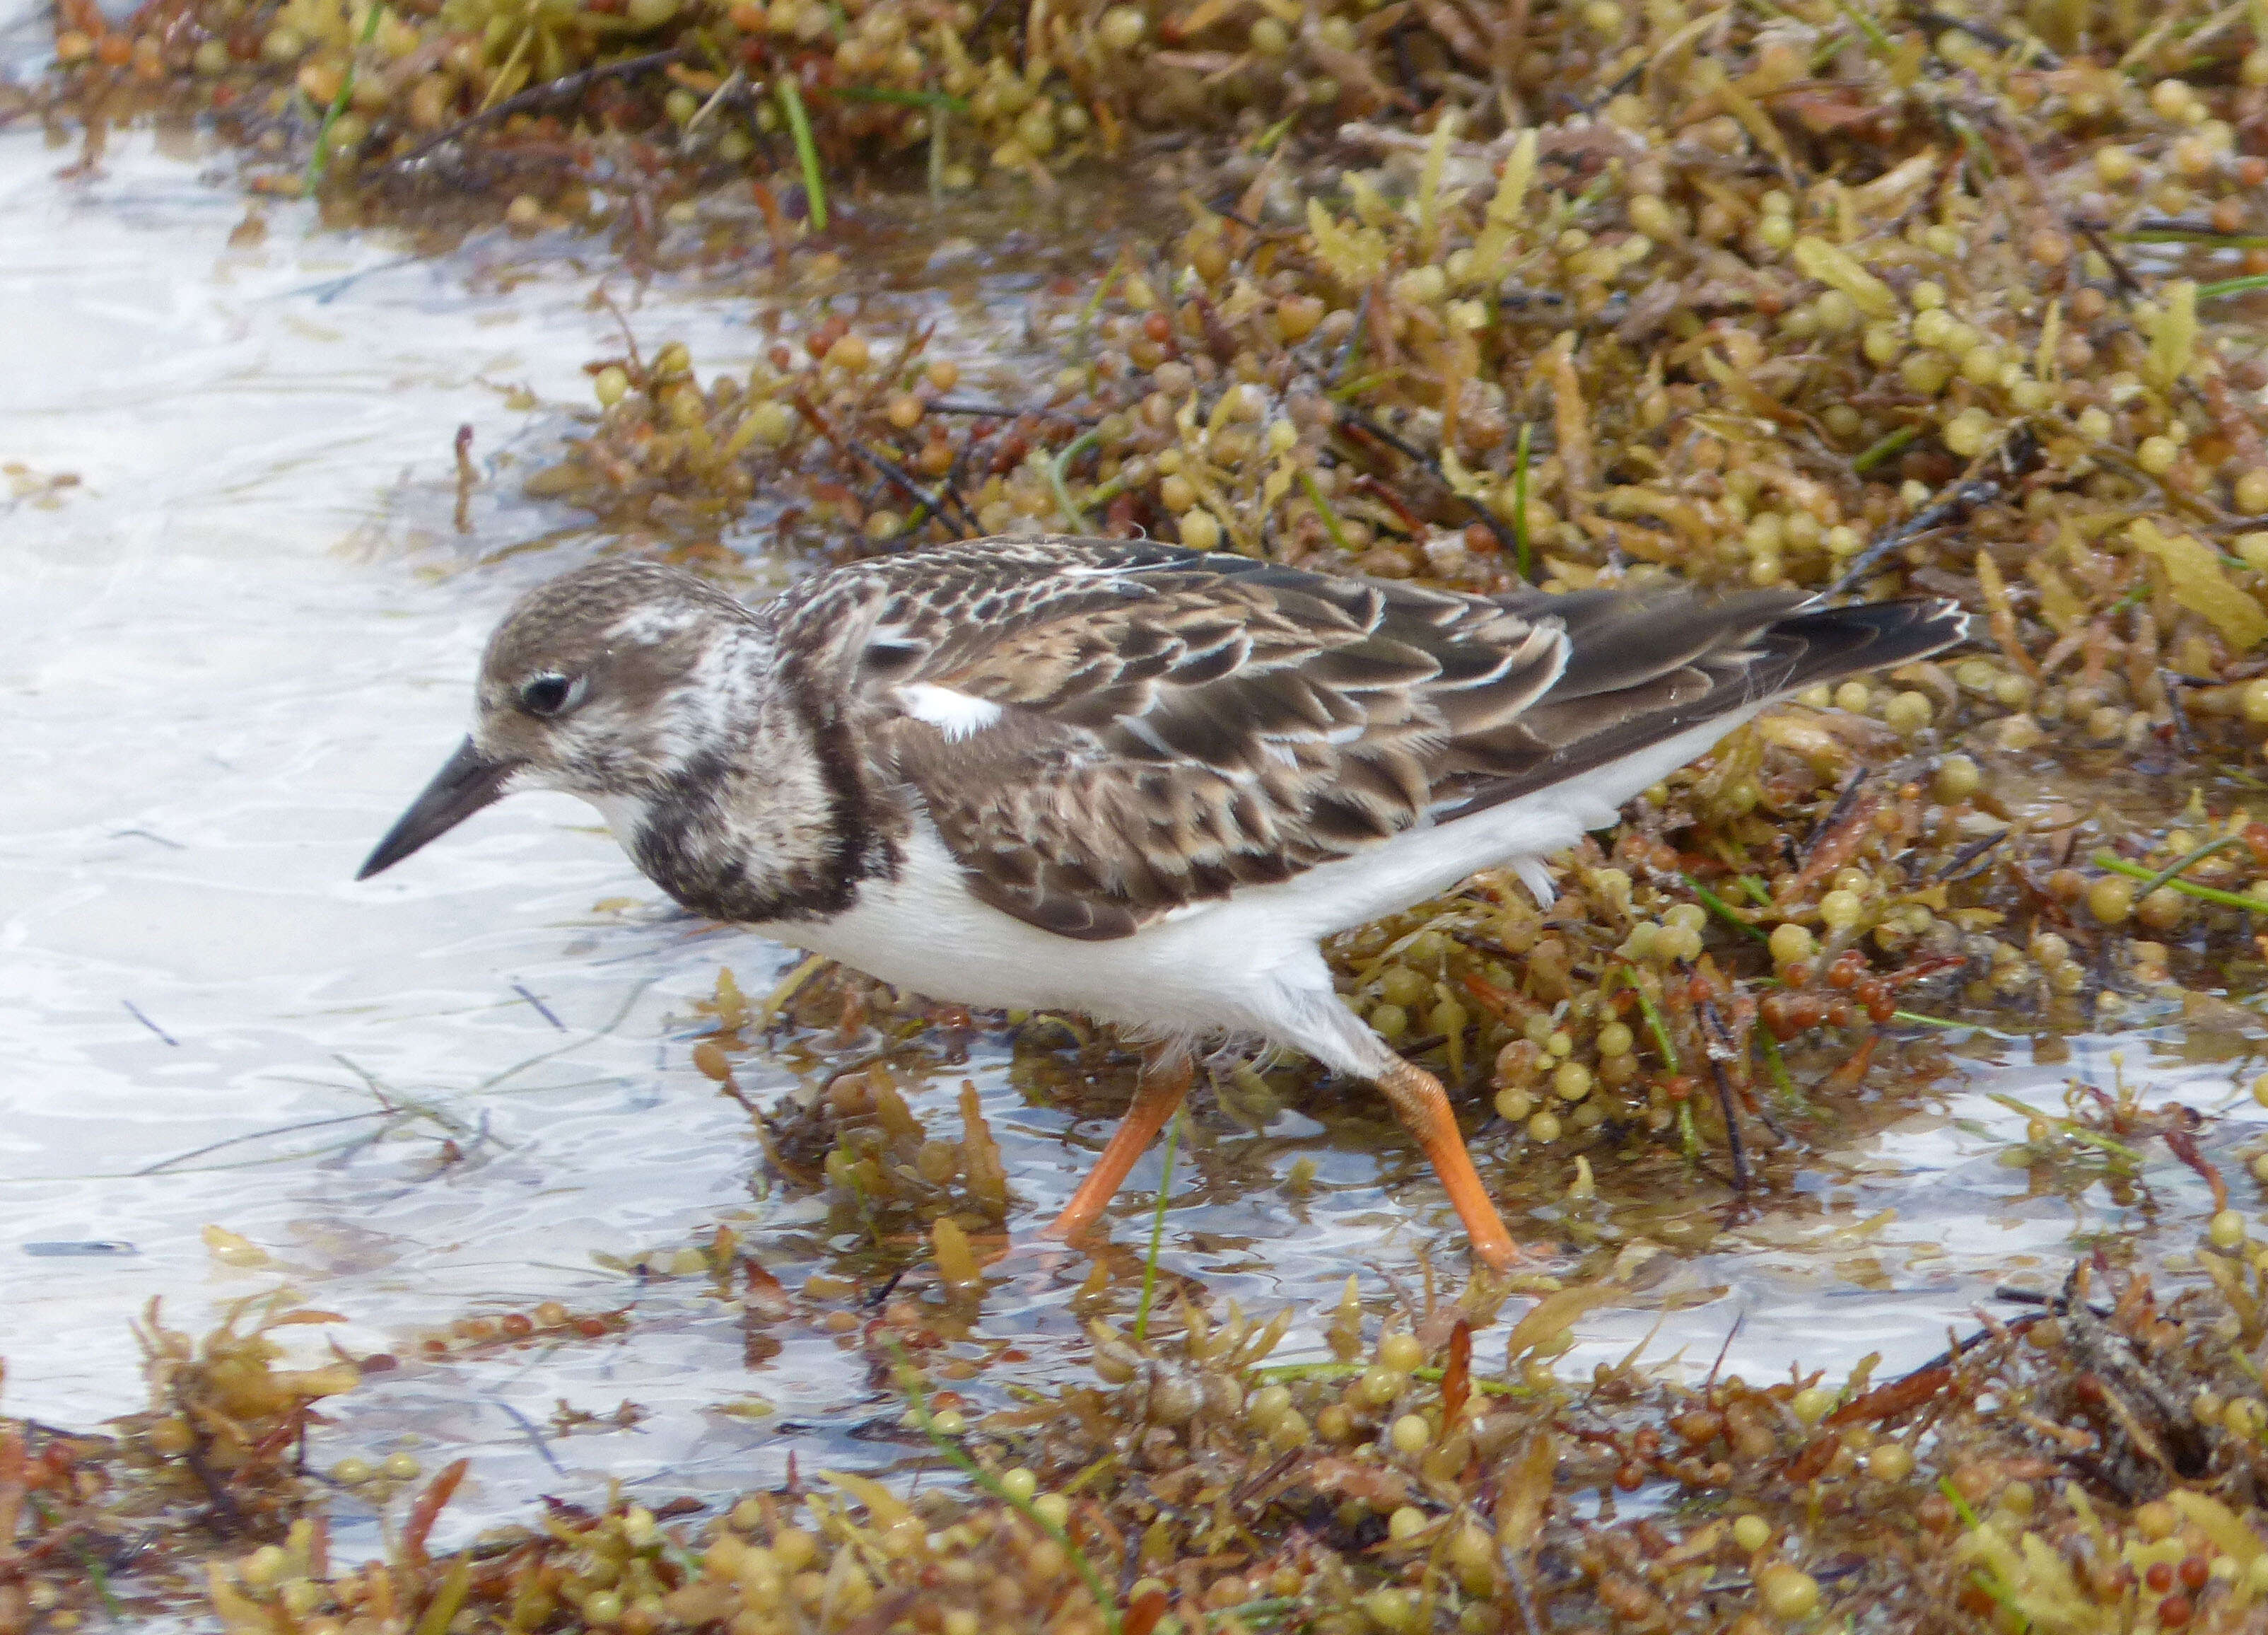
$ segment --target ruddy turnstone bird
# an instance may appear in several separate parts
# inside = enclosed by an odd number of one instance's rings
[[[550,788],[591,802],[641,870],[679,903],[943,1002],[1080,1011],[1150,1041],[1134,1105],[1051,1230],[1069,1235],[1094,1222],[1188,1089],[1193,1042],[1226,1034],[1292,1048],[1378,1086],[1425,1149],[1482,1260],[1501,1265],[1518,1253],[1470,1161],[1440,1084],[1393,1050],[1337,998],[1318,939],[1423,900],[1483,867],[1508,864],[1547,902],[1545,858],[1616,821],[1619,806],[1792,690],[1933,654],[1962,639],[1967,620],[1953,603],[1918,600],[1831,608],[1786,590],[1712,598],[1674,588],[1482,596],[1298,570],[1144,541],[1031,537],[967,542],[840,567],[753,608],[686,571],[634,559],[604,559],[535,588],[510,610],[485,650],[470,735],[371,854],[358,878],[377,874],[511,791]]]

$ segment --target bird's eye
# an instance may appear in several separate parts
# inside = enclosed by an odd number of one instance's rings
[[[528,712],[538,717],[551,717],[560,713],[579,700],[583,689],[581,682],[556,674],[548,674],[534,677],[524,684],[519,692],[520,703]]]

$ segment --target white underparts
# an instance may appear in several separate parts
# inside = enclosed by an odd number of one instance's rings
[[[1394,1058],[1336,994],[1317,945],[1322,938],[1420,902],[1485,867],[1511,866],[1543,902],[1552,884],[1541,862],[1616,820],[1620,805],[1699,754],[1762,705],[1755,705],[1564,782],[1450,821],[1417,829],[1278,883],[1241,887],[1226,899],[1189,905],[1127,938],[1090,942],[1054,935],[981,902],[967,890],[961,868],[925,816],[917,819],[895,880],[864,881],[851,907],[824,920],[762,924],[763,935],[816,952],[928,998],[987,1007],[1071,1009],[1170,1039],[1242,1035],[1303,1050],[1334,1070],[1374,1079]]]
[[[909,715],[938,727],[949,741],[958,741],[999,722],[1004,712],[999,703],[931,683],[910,683],[897,689],[897,696]]]
[[[1540,856],[1512,858],[1509,865],[1522,881],[1539,909],[1548,909],[1556,899],[1556,884]]]

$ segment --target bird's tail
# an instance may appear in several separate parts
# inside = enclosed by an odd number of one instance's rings
[[[1918,598],[1832,608],[1816,607],[1796,611],[1773,622],[1764,637],[1766,644],[1787,654],[1790,661],[1781,674],[1773,677],[1773,692],[1796,691],[1859,673],[1888,668],[1932,656],[1970,639],[1972,616],[1950,600]]]

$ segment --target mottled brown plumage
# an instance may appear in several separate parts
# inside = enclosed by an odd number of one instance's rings
[[[1847,614],[1790,618],[1803,596],[1776,591],[1710,600],[1675,588],[1491,599],[1310,572],[1143,542],[1049,539],[950,547],[840,570],[776,605],[781,645],[814,686],[839,695],[883,773],[915,788],[980,898],[1038,927],[1082,939],[1124,937],[1175,909],[1300,873],[1424,823],[1440,823],[1543,787],[1792,685],[1808,671],[1869,663]],[[1001,708],[998,723],[962,734],[905,711],[905,688],[931,686]]]

